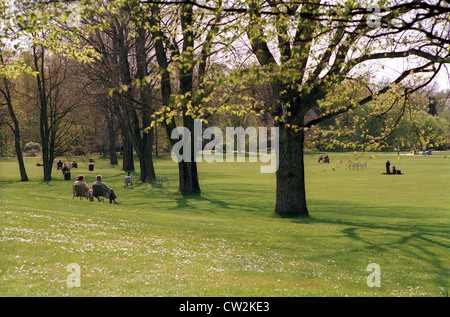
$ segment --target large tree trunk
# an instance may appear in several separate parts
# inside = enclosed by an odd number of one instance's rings
[[[153,138],[152,131],[148,132],[144,132],[141,139],[137,140],[135,147],[140,163],[140,177],[141,181],[153,181],[155,178],[155,173],[152,156]]]
[[[42,152],[43,166],[44,181],[48,181],[51,180],[51,171],[52,173],[51,158],[50,160],[51,155],[49,147],[50,147],[50,142],[48,136],[48,126],[47,107],[46,102],[41,102],[40,126],[40,132]]]
[[[109,145],[109,149],[110,165],[114,165],[118,164],[118,160],[116,150],[116,129],[114,121],[114,116],[112,115],[108,115],[107,118],[108,122],[107,123],[108,131]]]
[[[279,128],[279,166],[276,175],[277,184],[276,189],[276,202],[275,213],[281,216],[308,216],[308,212],[306,200],[303,152],[304,136],[304,131],[296,132],[292,129],[281,126]]]
[[[51,180],[52,165],[51,165],[53,161],[50,148],[51,147],[50,132],[47,109],[48,109],[47,96],[46,90],[44,64],[45,66],[44,59],[45,55],[43,46],[41,46],[41,55],[39,58],[36,48],[33,48],[33,56],[35,69],[37,72],[36,80],[38,91],[39,98],[40,116],[40,138],[42,151],[43,167],[44,181],[48,181]]]
[[[167,58],[167,54],[163,39],[164,36],[159,28],[155,28],[152,32],[155,39],[155,48],[156,56],[161,72],[161,88],[162,104],[169,107],[171,95],[171,86],[170,73],[168,70],[169,63]],[[182,161],[178,163],[179,169],[179,191],[183,193],[199,193],[200,189],[197,171],[197,165],[193,158],[195,154],[193,150],[191,152],[191,162],[186,162]],[[188,31],[193,23],[192,16],[192,5],[188,4],[183,7],[182,29],[183,27],[183,52],[189,47],[193,47],[194,37],[192,30]],[[192,96],[192,91],[193,73],[192,69],[184,69],[179,73],[180,89],[180,95],[186,96],[188,93]],[[152,8],[151,23],[156,26],[160,26],[161,22],[159,19],[160,8],[155,4]],[[171,132],[175,127],[175,120],[169,123],[164,122],[163,126],[166,131],[169,141],[172,147],[175,143],[171,138]],[[184,127],[188,128],[193,134],[193,118],[183,115]]]
[[[122,132],[123,151],[123,155],[122,170],[127,171],[134,171],[135,169],[134,165],[133,148],[132,143],[129,139],[128,135],[126,133]]]
[[[130,140],[137,155],[140,163],[140,179],[142,182],[147,181],[153,181],[155,178],[155,172],[153,164],[152,154],[153,148],[153,132],[144,132],[139,123],[139,117],[138,119],[137,114],[133,109],[129,114],[132,118],[127,129],[128,129]],[[142,115],[142,125],[145,127],[149,126],[149,119],[147,119],[144,112]]]
[[[196,154],[194,150],[194,119],[189,116],[184,116],[183,119],[184,125],[191,133],[191,157],[189,162],[186,162],[183,160],[178,163],[179,169],[179,192],[186,194],[187,193],[201,193],[199,182],[197,168],[197,164],[195,160]]]
[[[182,160],[178,163],[179,171],[179,192],[186,194],[187,193],[201,193],[199,182],[196,159],[195,161],[196,154],[194,150],[194,120],[192,117],[184,115],[183,118],[184,127],[188,129],[191,133],[191,149],[190,153],[191,153],[190,161],[186,162],[187,161]]]
[[[28,178],[25,167],[22,152],[20,138],[20,134],[18,130],[16,131],[14,131],[15,141],[15,146],[17,158],[19,164],[19,168],[21,177],[21,181],[28,181]]]
[[[201,193],[198,177],[196,159],[195,161],[196,154],[194,150],[194,118],[188,115],[185,115],[183,110],[183,124],[191,133],[191,158],[189,162],[181,161],[179,164],[179,191],[182,193]],[[193,26],[194,22],[193,17],[193,7],[191,4],[187,4],[182,7],[181,23],[183,34],[183,53],[187,52],[189,54],[189,48],[194,48],[194,41]],[[191,99],[193,94],[193,69],[189,67],[184,67],[181,71],[179,76],[180,88],[180,95],[184,96],[188,96],[187,99]]]
[[[143,108],[140,113],[142,124],[139,131],[135,131],[135,135],[138,137],[136,141],[140,149],[139,150],[141,165],[141,180],[143,181],[155,179],[155,173],[152,156],[153,152],[153,129],[145,130],[151,125],[150,117],[153,112],[152,105],[153,102],[151,92],[149,88],[141,85],[140,94],[140,101],[142,102]],[[136,63],[137,67],[136,76],[142,81],[148,73],[146,38],[146,30],[142,27],[138,27],[137,31],[138,35],[136,38],[135,49],[136,47]],[[137,121],[135,123],[135,129],[140,127]]]
[[[151,129],[147,132],[144,132],[142,137],[144,158],[145,168],[145,179],[155,179],[155,171],[153,161],[153,129]],[[144,119],[144,125],[145,123],[146,119],[145,121]],[[150,123],[147,124],[150,125]]]
[[[184,194],[191,193],[201,193],[198,177],[197,168],[196,162],[186,162],[182,161],[178,163],[179,167],[179,192]]]
[[[52,168],[49,157],[48,142],[45,142],[45,141],[41,143],[42,149],[43,168],[44,180],[44,181],[48,181],[51,180],[51,176]]]

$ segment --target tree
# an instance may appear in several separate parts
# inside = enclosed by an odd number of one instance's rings
[[[279,129],[279,167],[276,174],[277,182],[275,214],[291,216],[308,215],[306,198],[303,153],[305,131],[323,122],[373,101],[396,88],[402,90],[403,97],[429,83],[445,62],[450,62],[448,32],[450,28],[450,8],[440,0],[437,4],[421,2],[398,2],[379,10],[379,15],[375,15],[358,2],[323,4],[319,2],[277,1],[259,1],[251,0],[240,6],[236,5],[228,10],[244,13],[246,18],[239,26],[245,27],[252,53],[259,63],[259,68],[254,70],[253,78],[262,78],[270,83],[273,101],[268,109],[276,120],[276,125]],[[344,81],[361,82],[365,75],[364,68],[372,62],[386,59],[408,59],[412,66],[398,71],[398,76],[386,85],[360,100],[349,100],[339,108],[330,104],[325,108],[327,96]],[[308,120],[310,111],[320,108],[320,114]],[[417,73],[432,74],[422,80],[417,77]],[[416,75],[414,85],[406,81]]]
[[[78,93],[79,87],[75,86],[73,81],[76,69],[76,63],[60,56],[49,56],[44,46],[32,47],[31,66],[37,74],[26,83],[28,90],[33,93],[29,96],[30,102],[34,103],[39,112],[39,128],[40,142],[42,149],[42,155],[44,175],[44,180],[51,180],[51,176],[54,159],[58,156],[62,155],[68,151],[71,147],[83,134],[83,130],[78,127],[78,120],[82,121],[83,117],[82,115],[71,117],[81,104],[82,96]]]
[[[153,144],[153,131],[145,129],[150,126],[150,118],[154,111],[154,98],[149,73],[151,69],[151,60],[149,56],[148,31],[137,20],[141,17],[135,0],[122,3],[110,3],[105,7],[99,1],[98,6],[103,9],[99,15],[87,16],[82,22],[87,26],[96,28],[83,40],[96,49],[100,57],[96,62],[86,66],[90,74],[91,82],[87,84],[95,88],[90,90],[97,94],[102,107],[117,118],[124,140],[124,155],[129,158],[132,154],[127,143],[131,143],[139,159],[140,165],[140,179],[143,181],[156,179],[152,156]],[[131,160],[127,160],[122,167],[126,170],[134,170],[134,165]]]
[[[150,27],[156,58],[159,68],[160,86],[162,109],[152,124],[160,123],[166,130],[172,146],[176,143],[171,137],[171,133],[177,126],[176,118],[192,135],[194,130],[194,119],[202,119],[211,114],[209,107],[205,107],[211,90],[211,83],[208,79],[207,70],[212,55],[219,53],[217,47],[213,48],[213,44],[217,39],[224,26],[223,21],[225,17],[222,10],[209,11],[193,2],[188,1],[174,4],[170,3],[146,1],[139,1],[143,3],[150,3],[151,14],[146,20]],[[198,175],[194,142],[190,142],[190,159],[178,161],[179,175],[179,191],[183,193],[201,193]],[[173,81],[178,82],[178,87],[171,86]],[[223,1],[217,1],[219,8]],[[172,21],[171,25],[165,22]]]
[[[16,2],[8,0],[1,0],[0,5],[0,22],[3,31],[0,35],[1,43],[9,45],[12,54],[20,56],[22,52],[31,52],[31,57],[28,64],[24,64],[12,71],[16,74],[31,69],[28,73],[34,76],[35,95],[30,97],[38,107],[40,121],[39,128],[43,159],[44,173],[44,180],[50,180],[53,161],[56,155],[64,153],[71,145],[76,136],[73,132],[75,123],[67,119],[67,115],[77,106],[69,99],[74,96],[68,92],[76,90],[67,89],[66,83],[70,62],[60,57],[48,58],[50,52],[56,55],[62,53],[80,61],[91,61],[93,52],[77,45],[68,46],[65,38],[74,35],[63,31],[58,22],[63,10],[60,4],[56,2],[51,6],[39,1]]]
[[[13,105],[13,99],[10,88],[11,82],[7,75],[6,68],[6,61],[3,52],[3,48],[0,48],[0,70],[2,70],[0,73],[0,77],[3,81],[0,85],[0,96],[4,101],[7,107],[11,122],[6,121],[6,123],[10,128],[14,136],[14,140],[15,150],[17,157],[21,177],[21,181],[28,181],[28,177],[26,171],[23,158],[21,140],[21,134],[20,129],[19,122],[16,116]]]
[[[403,148],[411,148],[416,145],[422,150],[435,149],[442,149],[450,140],[450,123],[446,117],[442,115],[442,109],[439,113],[437,110],[442,102],[439,98],[440,93],[431,91],[427,89],[423,89],[414,93],[409,99],[410,106],[405,115],[399,123],[398,127],[392,134],[388,140],[391,144],[395,142]],[[435,105],[431,113],[430,111],[430,103]]]
[[[279,131],[279,167],[276,174],[277,181],[275,213],[281,215],[308,215],[303,157],[305,134],[328,120],[347,120],[346,125],[369,135],[368,146],[376,146],[380,139],[386,139],[392,126],[397,126],[405,112],[408,95],[429,84],[450,60],[449,49],[450,9],[447,1],[407,1],[381,2],[379,6],[366,7],[364,1],[344,1],[340,2],[260,0],[232,1],[199,1],[187,0],[166,2],[156,0],[96,1],[85,1],[87,8],[95,2],[99,10],[82,15],[96,18],[96,13],[111,12],[108,23],[96,30],[100,40],[107,35],[108,41],[100,41],[97,51],[99,57],[106,48],[103,58],[110,65],[109,86],[114,89],[110,95],[114,106],[126,125],[126,131],[137,152],[150,153],[152,137],[142,134],[156,108],[161,107],[154,119],[170,132],[180,124],[192,132],[194,119],[205,119],[205,114],[216,110],[211,105],[211,86],[222,84],[222,88],[233,83],[245,89],[253,85],[268,87],[263,102],[257,102],[249,112],[260,111],[270,115]],[[27,14],[16,19],[16,26],[28,34],[43,34],[44,25],[54,26],[48,14],[29,9],[40,8],[37,1],[29,1]],[[32,48],[50,48],[57,53],[65,46],[76,59],[89,60],[93,54],[88,45],[77,50],[65,45],[55,26],[47,42],[41,35]],[[192,148],[190,162],[182,161],[179,166],[180,192],[200,192],[195,153]],[[405,61],[388,82],[375,85],[372,75],[374,62],[382,63],[388,60]],[[206,70],[210,66],[211,56],[219,56],[223,65],[232,62],[243,67],[235,72],[235,77],[221,75],[216,82],[208,78]],[[357,110],[360,117],[370,104],[368,115],[380,130],[379,138],[370,138],[369,126],[353,127],[344,116]],[[88,38],[91,25],[82,28],[75,27],[67,34],[76,45],[81,37]],[[45,1],[51,12],[70,13],[64,8],[67,2]],[[365,85],[367,89],[360,97],[350,98],[352,87],[361,87]],[[149,154],[140,156],[141,165],[146,167]],[[227,53],[215,55],[219,51]],[[235,100],[242,98],[236,94]]]

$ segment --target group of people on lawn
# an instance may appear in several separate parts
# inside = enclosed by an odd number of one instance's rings
[[[60,160],[58,160],[57,164],[56,162],[57,170],[62,170],[63,174],[65,172],[69,172],[70,170],[70,168],[76,168],[78,167],[76,162],[74,161],[69,163],[69,165],[65,163],[64,163]]]
[[[395,168],[397,167],[393,166],[392,172],[390,169],[390,166],[391,164],[388,159],[387,161],[386,164],[386,173],[384,174],[401,174],[401,171]]]
[[[104,193],[103,196],[107,198],[109,198],[110,203],[119,204],[121,204],[115,200],[117,197],[113,189],[109,187],[102,181],[102,176],[97,174],[96,178],[96,182],[93,183],[93,187],[98,186],[102,188]],[[94,193],[92,189],[91,190],[85,180],[84,175],[79,175],[75,181],[73,186],[80,186],[82,189],[82,196],[86,197],[92,201],[94,200]],[[102,198],[98,196],[96,198],[101,202]]]
[[[320,163],[323,159],[323,163],[330,163],[330,161],[328,155],[323,156],[323,154],[320,154],[318,159],[318,163]]]

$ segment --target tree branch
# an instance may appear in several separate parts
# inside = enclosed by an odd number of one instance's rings
[[[304,127],[310,128],[322,122],[335,117],[341,114],[345,113],[354,108],[358,106],[361,106],[373,100],[375,96],[383,94],[390,90],[392,86],[400,83],[407,77],[411,74],[415,73],[424,72],[427,67],[433,65],[433,61],[426,64],[412,69],[410,69],[405,71],[392,82],[388,85],[375,93],[363,99],[358,102],[353,103],[345,107],[331,111],[328,113],[318,118],[313,119],[304,125]]]

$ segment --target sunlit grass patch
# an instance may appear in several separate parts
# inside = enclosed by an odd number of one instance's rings
[[[406,174],[399,176],[383,176],[385,159],[396,159],[394,154],[359,155],[357,159],[368,163],[366,170],[353,170],[337,165],[336,160],[348,161],[356,159],[353,154],[332,153],[330,165],[318,164],[316,154],[306,155],[309,218],[284,218],[272,217],[275,195],[275,175],[259,173],[259,163],[203,163],[199,165],[202,195],[183,196],[177,192],[177,166],[168,158],[155,159],[156,171],[171,178],[171,187],[158,188],[137,182],[133,189],[126,189],[123,184],[124,173],[101,158],[96,160],[94,173],[87,171],[87,163],[72,171],[72,180],[78,173],[85,175],[90,185],[98,174],[102,174],[108,184],[114,188],[122,205],[113,205],[72,198],[72,181],[64,181],[61,174],[54,173],[55,179],[49,182],[42,182],[41,170],[34,165],[38,159],[27,159],[30,182],[18,182],[17,162],[10,159],[0,160],[0,167],[5,176],[0,183],[0,295],[5,296],[442,296],[448,289],[449,206],[450,162],[441,155],[426,157],[404,157],[397,163]],[[381,269],[381,287],[370,288],[367,284],[369,263],[378,263]],[[67,266],[76,262],[80,267],[81,287],[69,287]]]

